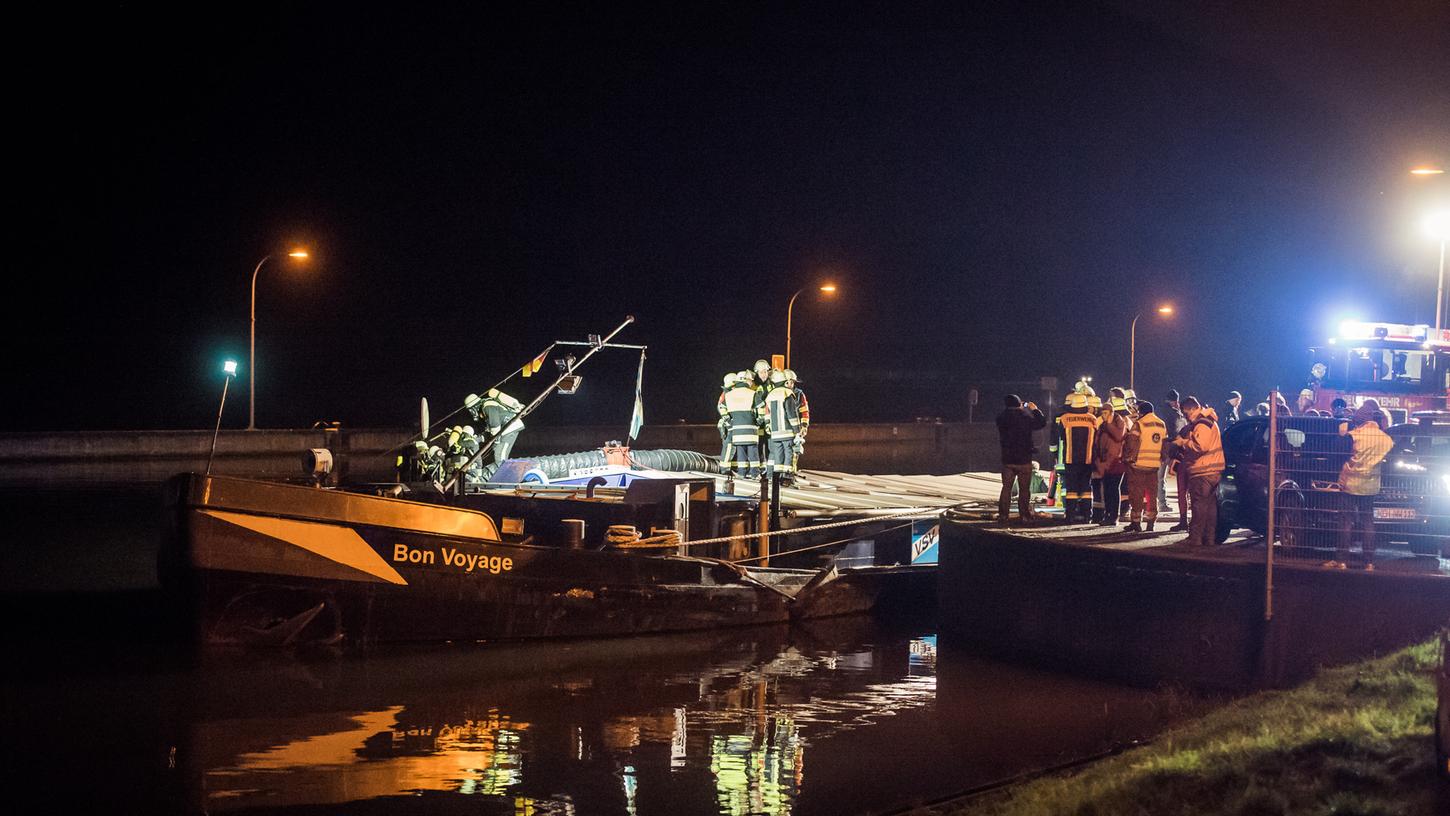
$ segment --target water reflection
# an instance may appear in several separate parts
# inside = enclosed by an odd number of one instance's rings
[[[952,657],[958,691],[973,699],[939,697],[936,637],[878,630],[866,621],[840,621],[806,630],[769,630],[586,643],[452,649],[319,663],[212,665],[199,672],[190,695],[194,713],[182,757],[192,780],[191,808],[214,813],[286,809],[290,812],[435,812],[567,814],[796,814],[877,811],[939,796],[1096,746],[1122,735],[1149,731],[1173,713],[1170,697],[1074,681]],[[1036,731],[1043,717],[1028,711],[1048,712],[1051,734]]]

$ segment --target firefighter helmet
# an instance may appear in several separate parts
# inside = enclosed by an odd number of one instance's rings
[[[787,379],[786,373],[778,369],[771,369],[769,376],[769,382],[773,384],[784,384]]]
[[[758,359],[754,364],[752,368],[753,371],[758,373],[762,371],[769,371],[771,368],[770,363],[766,360],[762,359]]]
[[[1101,409],[1103,405],[1102,399],[1093,393],[1086,394],[1087,405],[1090,409],[1095,410]]]
[[[1124,413],[1128,412],[1128,401],[1121,397],[1115,397],[1111,399],[1111,407],[1115,412]]]
[[[465,397],[464,404],[465,408],[473,408],[482,402],[482,398],[478,395],[474,393],[470,393]]]
[[[723,376],[722,388],[728,389],[738,381],[738,372],[730,372]]]
[[[797,382],[799,381],[796,374],[793,370],[789,369],[785,369],[784,372],[787,382]]]
[[[1070,408],[1084,408],[1088,407],[1088,397],[1084,394],[1079,392],[1075,392],[1068,395],[1066,399],[1066,405]]]

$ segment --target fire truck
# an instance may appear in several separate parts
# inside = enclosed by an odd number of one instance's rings
[[[1346,321],[1340,325],[1338,334],[1324,346],[1311,349],[1313,358],[1308,389],[1313,395],[1313,407],[1328,410],[1336,398],[1343,398],[1351,410],[1372,397],[1389,414],[1394,425],[1404,423],[1417,411],[1447,410],[1450,405],[1450,329],[1437,330],[1428,326],[1356,321]]]

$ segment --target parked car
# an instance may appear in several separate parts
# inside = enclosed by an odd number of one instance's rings
[[[1381,547],[1401,547],[1422,556],[1450,557],[1450,416],[1442,412],[1426,412],[1388,430],[1396,445],[1383,464],[1381,491],[1374,504],[1375,531]],[[1351,439],[1338,433],[1340,420],[1328,417],[1293,416],[1281,418],[1277,446],[1280,452],[1276,469],[1276,535],[1283,546],[1333,549],[1339,521],[1338,473],[1351,452]],[[1223,432],[1226,468],[1219,490],[1220,504],[1218,539],[1224,541],[1234,527],[1244,527],[1262,534],[1267,530],[1269,464],[1268,417],[1248,417]]]

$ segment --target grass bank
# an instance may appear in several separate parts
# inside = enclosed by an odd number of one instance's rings
[[[1070,775],[1044,777],[986,797],[919,810],[932,816],[1006,816],[1151,814],[1157,816],[1208,814],[1450,814],[1450,786],[1437,778],[1432,741],[1439,645],[1432,641],[1378,659],[1325,671],[1297,689],[1253,694],[1162,735],[1149,745],[1109,758]]]

